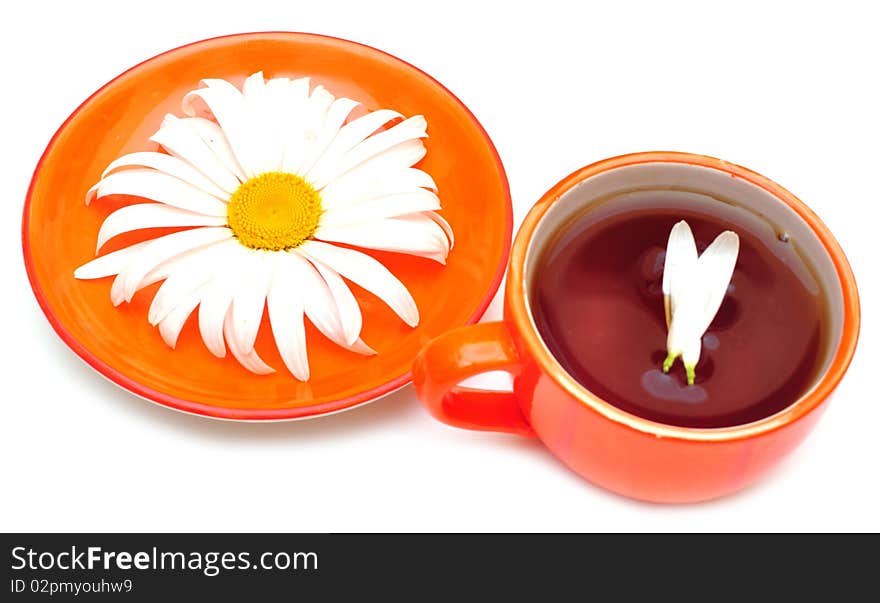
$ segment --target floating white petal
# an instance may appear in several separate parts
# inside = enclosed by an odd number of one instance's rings
[[[697,330],[704,332],[710,325],[720,307],[727,292],[732,277],[739,251],[739,238],[737,234],[731,231],[725,231],[719,235],[699,257],[698,266],[698,279],[705,284],[705,291],[699,306],[699,315],[701,319],[697,326]]]
[[[721,305],[732,277],[739,251],[739,238],[732,230],[721,233],[699,257],[692,232],[686,222],[682,221],[674,226],[670,234],[664,269],[663,285],[664,301],[668,320],[667,355],[662,368],[667,372],[677,357],[681,356],[685,366],[688,382],[693,385],[695,377],[695,368],[700,359],[702,336],[711,324]]]
[[[674,225],[670,232],[666,252],[662,282],[662,292],[664,296],[664,304],[667,328],[670,326],[672,313],[674,308],[674,300],[672,296],[673,287],[672,283],[677,281],[680,285],[676,291],[682,291],[686,289],[685,280],[693,274],[698,257],[698,253],[692,232],[686,221],[682,220]]]

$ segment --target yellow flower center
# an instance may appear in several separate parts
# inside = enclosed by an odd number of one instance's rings
[[[249,248],[279,251],[295,247],[311,237],[317,228],[322,210],[320,194],[304,179],[294,174],[279,172],[269,172],[254,177],[241,184],[232,196],[228,204],[228,225],[241,243]]]

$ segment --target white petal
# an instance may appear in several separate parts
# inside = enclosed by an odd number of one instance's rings
[[[262,319],[269,283],[269,273],[267,263],[263,253],[255,250],[245,249],[245,254],[239,258],[238,278],[233,289],[232,313],[233,327],[231,334],[235,339],[237,347],[243,352],[248,353],[252,351]]]
[[[399,144],[373,157],[365,162],[332,180],[322,187],[313,182],[314,186],[323,193],[323,189],[355,172],[365,171],[371,171],[375,173],[380,173],[408,168],[419,162],[426,155],[426,149],[421,140],[410,140]]]
[[[289,89],[291,95],[290,99],[295,103],[301,101],[303,102],[307,101],[311,87],[311,81],[309,77],[302,77],[290,81],[290,85]]]
[[[314,264],[299,254],[292,252],[278,254],[283,264],[275,270],[279,278],[285,273],[295,282],[301,283],[299,290],[303,296],[304,308],[307,317],[323,335],[341,347],[363,354],[376,353],[359,339],[352,345],[346,339],[336,302],[328,284],[317,270]]]
[[[391,218],[408,214],[440,209],[440,201],[436,194],[423,188],[412,192],[396,194],[334,209],[326,209],[320,219],[320,226],[325,228],[349,225],[386,218]]]
[[[164,319],[171,311],[212,278],[213,273],[218,269],[218,263],[222,261],[222,248],[216,244],[198,248],[189,254],[187,258],[174,268],[162,284],[153,299],[148,312],[148,321],[154,326]]]
[[[449,251],[449,241],[443,229],[434,221],[426,216],[417,214],[409,216],[361,223],[356,225],[337,227],[318,228],[313,238],[325,241],[342,243],[371,249],[402,253],[424,257],[444,264]]]
[[[230,238],[216,243],[212,243],[204,247],[197,247],[174,256],[162,262],[149,271],[136,286],[135,292],[167,278],[181,267],[186,265],[192,256],[199,253],[207,247],[214,247],[218,257],[217,263],[221,271],[225,266],[223,256],[218,255],[229,248],[241,246],[235,240]],[[118,306],[126,300],[123,285],[123,274],[115,279],[111,288],[111,300],[114,306]]]
[[[312,263],[327,284],[335,302],[342,329],[344,340],[349,346],[354,344],[359,337],[362,326],[362,314],[355,298],[350,289],[336,272],[321,263]]]
[[[122,304],[125,300],[124,280],[122,277],[122,272],[114,278],[111,288],[110,295],[112,305],[116,307]],[[139,286],[138,290],[143,287]]]
[[[279,120],[283,120],[285,113],[289,112],[290,92],[292,83],[290,79],[285,77],[279,77],[277,78],[271,78],[265,81],[265,90],[267,107],[273,112],[273,122],[276,126],[276,131]]]
[[[199,330],[203,341],[208,350],[216,357],[223,358],[226,354],[226,347],[223,334],[224,322],[232,302],[233,295],[230,285],[221,278],[215,278],[205,289],[202,295],[202,301],[199,307]]]
[[[333,154],[340,154],[349,151],[379,129],[393,120],[404,118],[401,114],[395,111],[387,109],[380,109],[369,113],[346,124],[340,131],[332,144]]]
[[[231,353],[244,368],[256,374],[263,375],[274,373],[276,371],[264,362],[259,356],[255,350],[245,351],[239,347],[234,331],[234,325],[232,315],[232,309],[230,308],[226,315],[224,322],[224,331],[229,347]]]
[[[251,131],[245,108],[243,93],[228,81],[220,79],[205,79],[201,81],[206,87],[191,91],[183,98],[183,111],[191,117],[200,113],[205,114],[204,108],[199,105],[199,101],[203,102],[222,129],[238,162],[247,178],[255,176],[253,162],[255,151],[259,145],[259,136]]]
[[[232,187],[229,193],[233,192],[239,183],[245,181],[246,177],[233,152],[228,140],[219,125],[214,121],[200,117],[189,117],[178,120],[185,126],[194,131],[215,156],[217,161],[230,173],[234,176],[235,180],[227,179],[227,186]]]
[[[222,200],[228,200],[228,194],[202,173],[187,162],[174,156],[165,153],[151,152],[135,152],[120,157],[109,164],[102,175],[104,179],[110,174],[122,168],[141,167],[151,168],[175,177],[188,183],[197,188]]]
[[[293,174],[295,169],[302,165],[305,160],[307,149],[304,143],[304,134],[308,117],[306,109],[310,102],[310,78],[300,78],[290,82],[286,90],[282,88],[283,96],[281,102],[284,109],[279,125],[279,129],[282,135],[283,147],[281,170]]]
[[[702,284],[703,294],[702,304],[699,309],[699,320],[696,326],[700,336],[707,330],[718,311],[725,296],[737,261],[739,250],[739,238],[737,234],[731,231],[725,231],[716,237],[706,250],[701,254],[697,263],[698,281]]]
[[[425,156],[427,151],[424,144],[421,140],[410,140],[399,144],[373,157],[362,165],[370,165],[373,169],[380,170],[392,168],[405,168],[414,166],[417,163]]]
[[[97,237],[97,251],[108,241],[119,234],[140,229],[160,227],[222,226],[226,224],[226,216],[209,216],[158,203],[147,203],[125,206],[115,211],[108,216],[102,224]]]
[[[215,197],[175,177],[153,170],[131,169],[111,174],[97,184],[97,198],[113,195],[129,195],[151,200],[198,213],[214,216],[227,216],[226,203]]]
[[[432,245],[439,249],[439,251],[429,251],[422,256],[431,259],[445,265],[452,243],[446,232],[438,221],[426,215],[433,212],[420,212],[422,213],[403,215],[384,222],[395,221],[410,225],[411,228],[422,229],[426,231],[425,238],[432,238]]]
[[[692,274],[697,261],[698,253],[692,232],[686,221],[682,220],[674,225],[670,232],[667,245],[662,282],[667,328],[671,323],[671,319],[675,308],[680,299],[677,299],[676,292],[679,298],[686,288],[685,284]]]
[[[248,76],[242,88],[244,121],[254,143],[250,151],[250,168],[254,175],[279,170],[283,151],[281,132],[278,127],[277,91],[279,84],[274,84],[272,88],[268,88],[261,71]]]
[[[287,90],[292,83],[290,79],[286,77],[276,77],[268,79],[265,83],[266,87],[270,94],[283,90]]]
[[[423,189],[436,191],[437,187],[432,178],[425,172],[416,168],[400,167],[377,169],[372,160],[363,164],[334,180],[321,190],[322,208],[328,210],[388,195],[417,191]]]
[[[685,367],[688,384],[693,384],[695,380],[695,370],[700,358],[702,341],[701,334],[695,334],[692,330],[692,323],[688,323],[682,320],[680,313],[673,316],[672,322],[667,337],[667,356],[663,364],[663,371],[668,372],[678,356],[682,356],[682,360]]]
[[[188,116],[199,116],[217,121],[222,128],[226,129],[221,116],[231,108],[240,111],[243,100],[243,92],[230,82],[219,78],[205,78],[200,82],[203,87],[187,92],[182,101],[182,110]]]
[[[360,103],[347,98],[334,99],[327,111],[318,135],[303,163],[299,168],[298,173],[307,173],[327,149],[338,134],[340,129],[351,112]]]
[[[299,292],[302,283],[292,279],[290,274],[277,270],[273,274],[267,297],[267,304],[271,326],[276,345],[285,364],[292,374],[301,381],[308,381],[310,374],[306,346],[304,320],[304,310],[302,296]]]
[[[350,351],[355,352],[359,354],[366,355],[375,355],[378,353],[360,338],[353,344],[351,345],[342,346]]]
[[[682,348],[682,360],[689,375],[688,376],[690,380],[692,378],[693,370],[699,362],[701,354],[701,337],[692,337],[684,341]]]
[[[733,231],[726,231],[719,235],[700,256],[696,256],[696,248],[690,228],[681,220],[672,230],[669,241],[663,283],[669,332],[667,338],[667,357],[662,368],[667,372],[676,358],[681,355],[686,369],[688,384],[694,384],[695,368],[700,358],[702,337],[714,318],[725,296],[736,263],[739,250],[739,238]]]
[[[74,278],[86,280],[101,278],[117,274],[124,270],[151,241],[144,241],[98,257],[81,266],[74,271]]]
[[[383,264],[371,257],[360,252],[316,241],[307,241],[295,250],[305,255],[316,264],[320,262],[380,298],[403,320],[411,327],[415,327],[419,321],[419,313],[415,302],[407,289]]]
[[[446,235],[449,241],[449,249],[451,250],[454,246],[455,242],[454,233],[452,228],[448,221],[444,219],[441,215],[433,211],[427,211],[422,213],[439,225]]]
[[[150,139],[160,145],[170,153],[193,166],[213,182],[227,194],[232,194],[240,183],[239,178],[221,159],[220,155],[206,143],[205,137],[212,128],[209,121],[201,118],[180,119],[172,115],[167,115],[161,127]],[[223,139],[214,144],[218,149],[228,144],[222,131],[218,127],[210,136]]]
[[[396,111],[385,109],[381,109],[351,121],[341,128],[323,155],[310,172],[318,172],[339,160],[342,156],[384,125],[395,119],[404,117]]]
[[[671,283],[672,317],[670,329],[671,338],[676,344],[676,351],[683,351],[686,342],[701,338],[710,325],[722,302],[727,290],[737,258],[739,245],[738,236],[729,230],[717,237],[699,258],[688,273],[681,274],[675,273]]]
[[[293,125],[289,131],[286,142],[284,166],[285,170],[303,176],[305,166],[313,163],[315,159],[316,145],[329,109],[335,98],[322,86],[317,86],[304,104],[300,105],[300,114],[297,119],[292,121]]]
[[[179,267],[186,263],[189,256],[201,248],[195,248],[170,258],[162,262],[147,273],[136,286],[135,293],[140,290],[165,279]],[[111,287],[110,295],[111,301],[114,306],[118,306],[126,301],[126,297],[124,271],[121,271],[114,280]]]
[[[261,143],[258,150],[259,156],[256,160],[256,173],[281,171],[286,141],[286,125],[290,120],[290,108],[289,103],[291,83],[288,78],[274,78],[266,80],[261,92],[255,93],[255,90],[244,89],[245,103],[252,128],[261,133]]]
[[[166,344],[174,350],[180,334],[189,317],[199,303],[201,290],[197,289],[184,298],[180,302],[171,312],[166,315],[158,325],[161,337]]]
[[[698,256],[696,245],[692,232],[686,221],[682,220],[673,226],[669,235],[666,252],[662,285],[662,290],[665,295],[671,294],[674,277],[676,273],[689,271],[696,263]]]
[[[153,240],[139,252],[134,259],[119,275],[125,300],[130,302],[141,282],[150,271],[163,262],[176,256],[197,248],[232,238],[232,233],[228,228],[220,227],[204,227],[173,233]]]
[[[265,92],[265,79],[262,71],[259,71],[252,74],[246,78],[242,87],[242,94],[246,101],[250,98],[249,100],[260,99]]]
[[[427,136],[426,129],[427,123],[423,116],[415,116],[404,121],[387,130],[369,137],[344,154],[336,160],[326,162],[322,162],[321,169],[310,172],[308,178],[316,188],[322,188],[334,179],[340,176],[349,170],[395,147],[400,144]]]

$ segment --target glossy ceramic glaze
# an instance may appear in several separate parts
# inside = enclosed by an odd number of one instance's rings
[[[236,35],[195,43],[155,57],[122,74],[93,95],[68,118],[51,141],[37,167],[25,202],[22,238],[27,271],[38,302],[58,335],[85,361],[108,378],[136,394],[172,408],[219,418],[265,420],[301,418],[342,410],[374,399],[409,383],[412,360],[426,342],[444,332],[478,320],[499,285],[508,255],[512,220],[508,185],[502,166],[489,137],[466,107],[440,84],[411,65],[378,50],[346,41],[316,35],[280,32]],[[379,354],[370,358],[347,352],[326,340],[309,324],[306,331],[313,379],[301,384],[286,372],[271,339],[266,318],[256,348],[268,364],[282,369],[270,377],[250,374],[231,358],[215,359],[201,343],[193,316],[186,326],[174,352],[164,345],[157,330],[147,323],[147,308],[158,284],[138,294],[132,304],[114,308],[109,301],[110,280],[76,281],[72,270],[92,258],[100,222],[120,203],[97,202],[86,208],[83,196],[109,162],[124,153],[157,148],[148,139],[168,111],[179,115],[182,96],[206,77],[221,77],[240,84],[247,75],[262,69],[267,77],[308,75],[337,96],[347,96],[363,103],[360,112],[389,107],[406,115],[423,114],[428,120],[427,156],[419,165],[437,181],[444,215],[453,227],[457,241],[445,267],[430,261],[397,254],[371,252],[408,286],[418,305],[422,323],[411,330],[378,299],[353,285],[364,315],[363,337]],[[144,234],[136,233],[113,244],[117,248]]]
[[[504,321],[459,329],[433,340],[417,358],[414,368],[414,383],[421,400],[436,418],[459,427],[537,435],[559,459],[580,475],[601,486],[630,497],[657,502],[695,502],[729,494],[751,484],[787,455],[809,432],[850,363],[858,338],[860,315],[855,280],[841,248],[819,218],[787,190],[750,170],[710,157],[678,153],[655,152],[629,155],[602,161],[575,172],[553,187],[531,210],[518,233],[511,254],[506,288]],[[548,351],[535,328],[527,302],[527,257],[542,220],[560,199],[588,179],[628,166],[649,165],[666,164],[697,166],[746,183],[797,218],[813,236],[832,281],[837,285],[834,322],[839,335],[837,344],[829,351],[822,377],[805,395],[781,412],[755,422],[733,427],[707,429],[676,427],[648,421],[625,412],[592,395],[565,372]],[[491,370],[507,370],[514,374],[513,393],[483,392],[455,387],[464,378]]]

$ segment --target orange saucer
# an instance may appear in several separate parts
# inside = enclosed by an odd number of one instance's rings
[[[243,420],[278,420],[310,417],[344,410],[376,399],[409,383],[412,361],[427,341],[454,328],[478,321],[500,284],[508,256],[512,227],[512,213],[508,184],[501,162],[487,134],[466,107],[438,82],[416,68],[379,50],[347,41],[311,34],[277,32],[235,35],[198,42],[159,55],[127,71],[96,92],[72,114],[53,137],[36,168],[24,206],[22,234],[26,268],[35,296],[54,329],[70,348],[98,372],[133,393],[174,409],[219,418]],[[443,205],[442,215],[453,225],[456,241],[445,267],[425,259],[372,251],[410,290],[421,312],[421,325],[411,330],[378,299],[352,284],[364,315],[363,339],[379,353],[368,358],[340,349],[307,324],[307,337],[312,376],[308,383],[297,382],[286,370],[274,346],[266,317],[257,342],[258,353],[271,365],[283,369],[270,376],[255,376],[230,359],[215,359],[200,341],[194,313],[182,332],[176,350],[170,350],[147,320],[147,309],[157,284],[137,294],[131,304],[113,308],[109,298],[111,279],[76,281],[72,271],[93,257],[99,225],[114,207],[98,201],[87,207],[83,197],[110,161],[127,152],[156,149],[148,140],[167,112],[178,114],[184,93],[198,87],[201,78],[217,77],[240,83],[248,74],[261,70],[269,77],[308,75],[334,93],[361,101],[366,109],[391,108],[405,115],[423,114],[428,122],[427,157],[418,165],[436,180]]]

